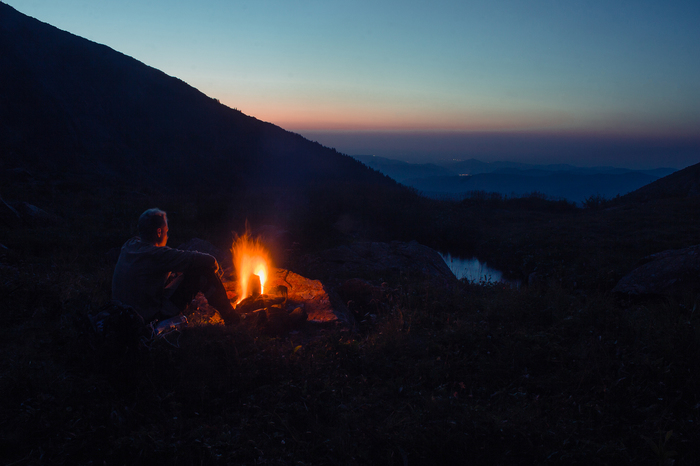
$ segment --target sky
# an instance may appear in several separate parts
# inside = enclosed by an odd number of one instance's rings
[[[179,78],[229,106],[352,155],[362,153],[416,161],[438,158],[486,158],[537,162],[680,168],[700,161],[700,3],[696,1],[599,0],[569,2],[557,0],[484,1],[452,0],[411,1],[257,0],[251,1],[201,0],[3,0],[22,13],[114,49]],[[624,157],[615,151],[628,142]],[[635,157],[633,148],[645,148]]]

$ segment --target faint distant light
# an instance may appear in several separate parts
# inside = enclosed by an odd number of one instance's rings
[[[468,174],[459,174],[459,176],[468,176],[466,177],[470,176],[471,176],[471,175],[467,173]]]

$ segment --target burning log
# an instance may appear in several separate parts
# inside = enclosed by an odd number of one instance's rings
[[[241,236],[236,236],[231,250],[233,257],[233,264],[237,273],[238,279],[238,287],[239,291],[237,304],[253,294],[263,294],[265,290],[265,284],[267,280],[271,266],[271,261],[267,250],[260,241],[259,238],[253,239],[248,229],[246,229],[246,233]]]
[[[258,295],[256,296],[251,296],[243,300],[238,304],[236,305],[235,310],[240,314],[246,314],[275,305],[283,304],[285,298],[277,297],[271,297],[267,295]]]
[[[262,293],[262,285],[261,280],[259,276],[251,273],[248,283],[248,291],[250,297],[260,296]]]
[[[331,303],[331,297],[320,281],[307,279],[288,270],[274,268],[267,250],[259,239],[251,237],[250,231],[246,228],[246,234],[235,237],[232,247],[233,262],[238,280],[236,287],[236,311],[241,315],[255,313],[248,317],[263,325],[274,329],[287,328],[305,321],[326,322],[341,321],[352,324],[353,318],[338,298]],[[232,285],[225,285],[230,297],[233,298]],[[261,310],[265,310],[264,317]]]

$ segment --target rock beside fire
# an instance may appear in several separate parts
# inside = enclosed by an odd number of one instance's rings
[[[312,280],[285,269],[274,269],[264,288],[273,290],[277,293],[284,294],[286,288],[287,306],[301,307],[307,313],[309,321],[318,323],[339,321],[350,325],[354,325],[354,319],[343,303],[332,290],[327,289],[320,280]]]
[[[355,278],[360,278],[372,281],[387,281],[407,276],[413,279],[426,280],[435,287],[446,287],[458,281],[442,258],[435,250],[413,241],[409,243],[395,241],[390,243],[372,242],[360,242],[328,250],[312,255],[307,255],[302,259],[300,270],[305,275],[323,280],[338,281]]]

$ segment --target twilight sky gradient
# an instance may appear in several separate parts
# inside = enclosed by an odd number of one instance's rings
[[[554,140],[594,135],[597,140],[633,141],[684,146],[682,157],[668,148],[643,163],[610,160],[606,165],[685,166],[700,161],[700,1],[607,1],[565,2],[553,0],[491,1],[446,0],[418,1],[255,0],[251,1],[211,0],[3,0],[21,12],[88,39],[102,43],[183,80],[225,104],[348,153],[372,153],[393,156],[370,143],[392,135],[406,147],[423,134],[423,144],[447,134],[453,140],[494,140],[498,134],[520,135],[526,139],[554,134]],[[551,161],[539,153],[541,161],[593,164],[593,158],[579,160],[553,149]],[[470,156],[468,144],[449,154],[433,150],[433,157]],[[535,161],[515,152],[508,158]],[[418,159],[431,156],[430,150],[417,154]]]

